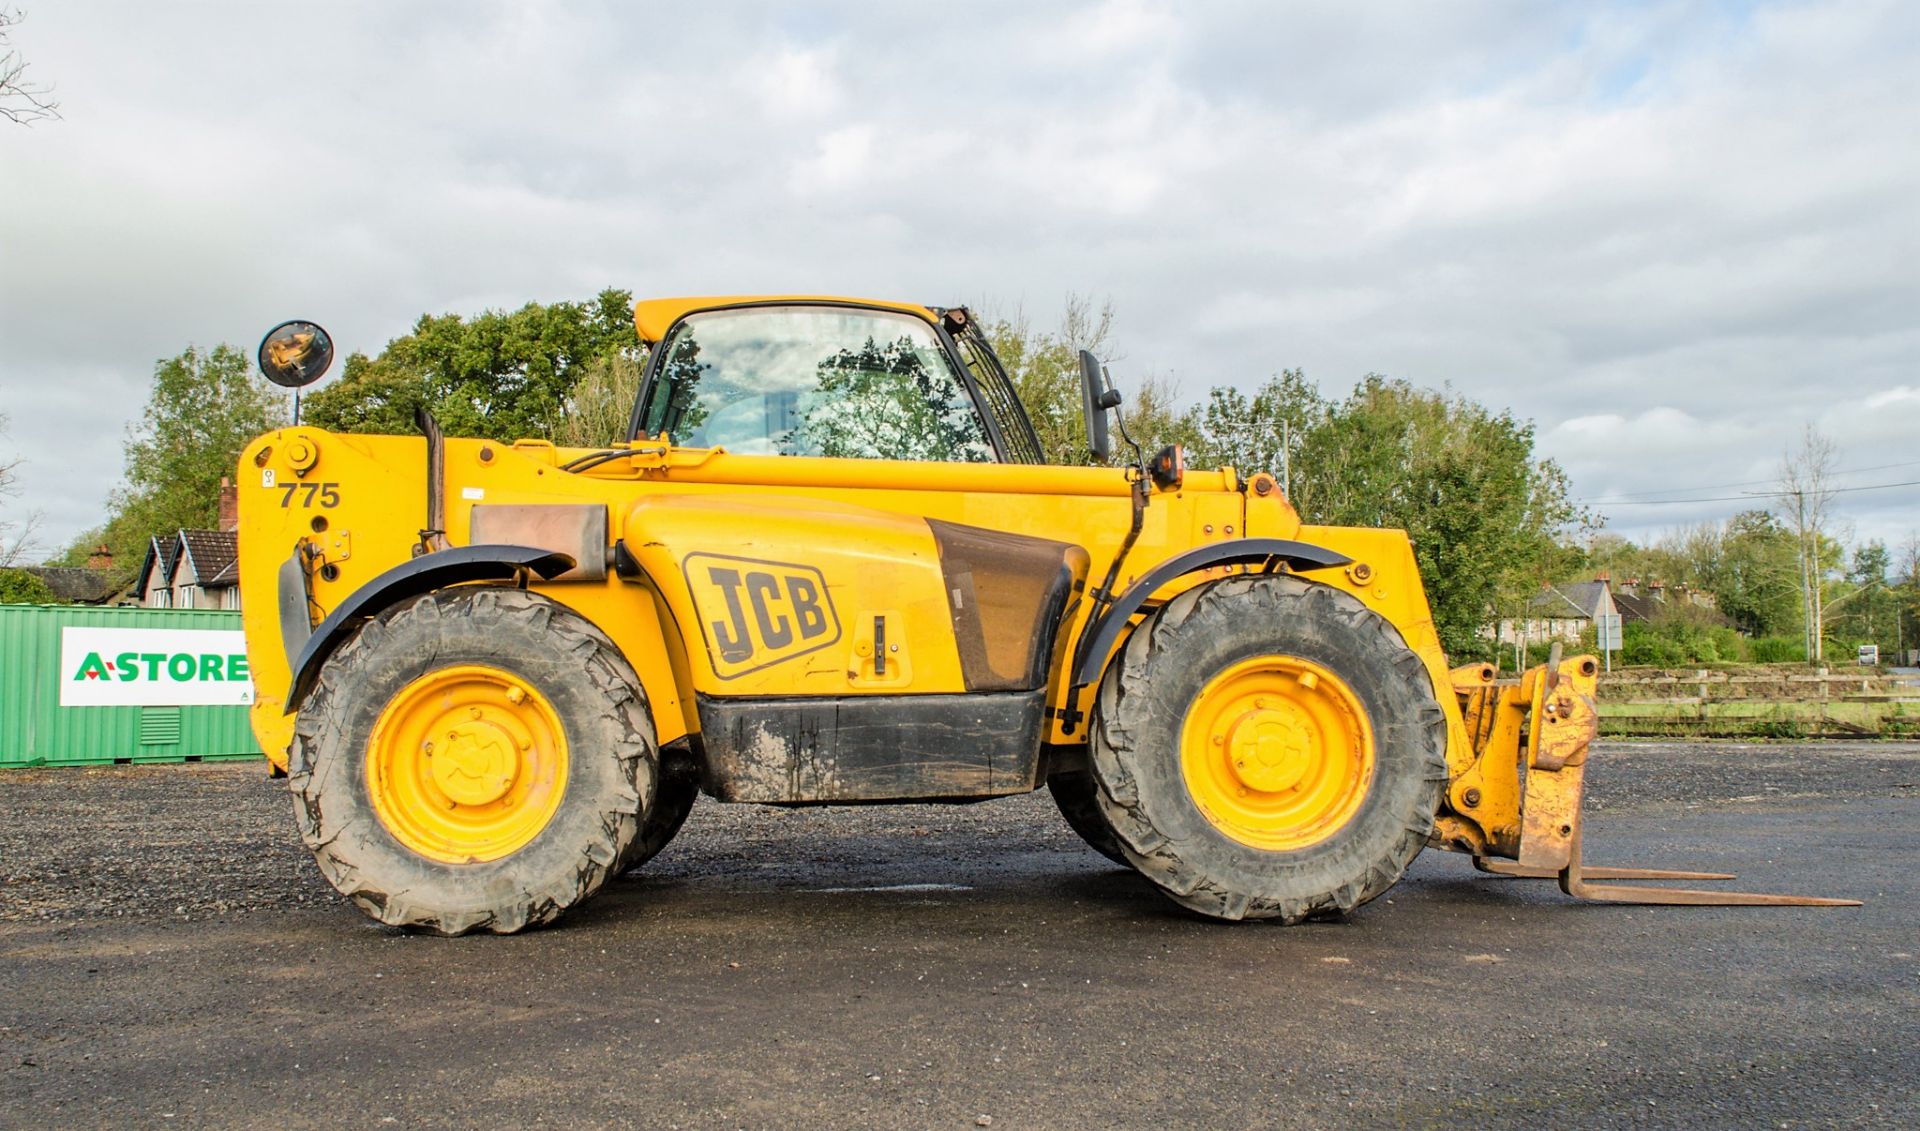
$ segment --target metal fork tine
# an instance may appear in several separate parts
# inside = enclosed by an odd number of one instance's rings
[[[1586,883],[1587,872],[1582,868],[1582,829],[1576,825],[1572,838],[1567,866],[1559,873],[1559,885],[1566,894],[1575,898],[1601,902],[1659,905],[1778,906],[1836,907],[1863,905],[1857,900],[1801,896],[1609,884]]]
[[[1786,895],[1606,884],[1589,884],[1576,877],[1562,876],[1561,887],[1568,895],[1585,900],[1616,903],[1660,905],[1785,906],[1862,906],[1861,901],[1856,900]]]
[[[1665,880],[1724,881],[1736,878],[1735,874],[1723,873],[1624,867],[1595,866],[1582,868],[1583,878],[1597,880]],[[1485,873],[1519,878],[1558,879],[1559,871],[1554,869],[1526,867],[1510,861],[1475,857],[1474,866]]]

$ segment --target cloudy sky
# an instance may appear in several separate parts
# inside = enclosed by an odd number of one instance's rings
[[[1044,325],[1070,292],[1110,298],[1118,313],[1119,376],[1168,376],[1187,398],[1296,366],[1336,393],[1370,370],[1458,391],[1537,422],[1540,444],[1617,531],[1637,537],[1742,509],[1809,421],[1834,436],[1853,487],[1920,480],[1920,5],[1901,3],[1537,4],[1153,4],[794,5],[125,3],[27,0],[13,43],[57,92],[65,119],[26,128],[0,123],[0,410],[13,418],[0,455],[23,455],[26,504],[46,510],[49,549],[98,521],[155,362],[192,343],[252,345],[269,325],[294,315],[323,321],[345,348],[375,352],[422,314],[585,297],[610,284],[644,295],[786,291],[842,293],[1024,310]],[[1840,495],[1855,536],[1901,540],[1920,529],[1920,484]]]

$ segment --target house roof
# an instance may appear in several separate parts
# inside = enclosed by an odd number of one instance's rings
[[[1600,613],[1607,611],[1609,584],[1601,581],[1590,581],[1547,587],[1532,600],[1531,607],[1536,614],[1559,619],[1593,619]]]
[[[26,566],[19,569],[40,579],[58,599],[83,604],[100,604],[113,597],[117,591],[112,582],[112,577],[108,571],[75,567]]]
[[[160,578],[164,584],[170,585],[174,562],[179,543],[177,537],[169,539],[164,543],[156,536],[150,536],[140,569],[135,576],[133,590],[136,594],[144,595],[150,586],[154,569],[158,566]]]
[[[233,570],[237,557],[237,533],[232,531],[182,529],[178,533],[177,540],[182,549],[182,560],[190,570],[193,582],[203,588],[234,584],[238,577]],[[180,563],[176,563],[174,571],[177,578]]]
[[[1646,596],[1615,593],[1615,602],[1624,623],[1642,623],[1651,621],[1664,615],[1683,616],[1697,624],[1732,627],[1735,622],[1714,606],[1692,603],[1682,600],[1661,600]]]
[[[135,582],[135,592],[144,594],[152,584],[156,567],[161,584],[170,588],[182,579],[204,588],[217,588],[237,584],[237,533],[229,531],[182,529],[164,541],[158,536],[150,537],[148,548]],[[179,578],[179,569],[184,565],[188,571],[184,578]]]
[[[1644,623],[1650,621],[1661,608],[1660,603],[1649,597],[1617,591],[1613,595],[1623,623]]]

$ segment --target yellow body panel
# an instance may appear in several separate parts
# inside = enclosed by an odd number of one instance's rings
[[[636,454],[576,475],[559,467],[582,450],[449,438],[445,452],[446,535],[453,546],[466,545],[475,504],[602,503],[608,507],[608,541],[622,540],[649,569],[651,585],[606,579],[534,585],[606,631],[630,660],[647,691],[661,742],[698,731],[693,694],[783,695],[942,692],[959,689],[958,661],[939,617],[916,615],[941,594],[924,518],[1079,544],[1091,555],[1090,579],[1102,580],[1130,525],[1131,503],[1128,475],[1117,469],[733,455],[719,450],[636,447]],[[250,599],[245,620],[257,691],[252,721],[269,758],[284,766],[293,720],[282,712],[291,677],[275,609],[276,571],[303,539],[315,554],[311,584],[316,622],[368,581],[409,560],[427,517],[427,445],[418,437],[339,435],[301,426],[266,434],[240,457],[241,574]],[[1233,471],[1190,472],[1178,490],[1156,492],[1117,583],[1121,589],[1162,561],[1207,542],[1254,536],[1299,538],[1353,557],[1356,565],[1314,575],[1357,596],[1398,626],[1444,692],[1447,673],[1409,545],[1403,532],[1304,526],[1277,491],[1247,492]],[[681,565],[696,552],[765,558],[768,543],[811,548],[778,560],[818,569],[846,629],[850,615],[899,614],[909,661],[890,670],[885,683],[848,678],[859,667],[852,637],[725,680],[712,664]],[[1224,567],[1178,578],[1163,597],[1238,570]],[[1062,630],[1073,643],[1087,620],[1089,602],[1080,601]],[[1057,718],[1048,726],[1050,742],[1084,741]],[[1065,687],[1052,687],[1049,705],[1067,707]],[[1094,690],[1089,686],[1070,705],[1087,711]]]
[[[628,508],[623,526],[628,545],[683,632],[679,645],[688,653],[694,690],[713,695],[820,696],[872,693],[958,693],[966,690],[948,611],[937,546],[925,520],[894,512],[802,497],[776,509],[749,495],[671,495],[644,497]],[[872,664],[874,618],[884,618],[891,663]]]

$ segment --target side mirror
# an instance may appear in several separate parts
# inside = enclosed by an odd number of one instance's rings
[[[299,389],[316,381],[328,370],[333,358],[333,345],[327,332],[315,323],[302,320],[293,320],[276,325],[262,340],[257,352],[257,361],[264,375],[277,386]]]
[[[1083,405],[1090,452],[1097,461],[1103,464],[1110,459],[1110,440],[1107,417],[1107,412],[1122,403],[1122,395],[1110,386],[1104,366],[1089,350],[1081,350],[1079,356],[1083,387]]]

